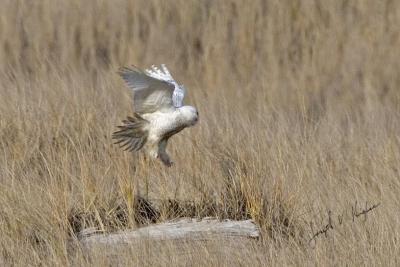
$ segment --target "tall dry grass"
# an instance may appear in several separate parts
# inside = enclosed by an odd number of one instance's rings
[[[336,1],[242,1],[238,0],[214,1],[177,0],[173,1],[115,0],[66,1],[56,0],[29,1],[0,0],[0,7],[0,261],[2,265],[105,265],[109,264],[162,265],[340,265],[399,265],[399,225],[400,95],[400,2],[390,0]],[[168,169],[155,162],[145,161],[142,156],[125,153],[112,145],[111,134],[120,120],[132,112],[130,96],[116,72],[119,66],[133,64],[142,67],[166,62],[176,78],[188,88],[187,102],[196,106],[200,112],[200,124],[173,138],[169,148],[176,165]],[[212,214],[221,217],[251,217],[263,226],[263,240],[241,245],[218,240],[209,244],[183,244],[186,252],[172,244],[145,244],[143,250],[123,251],[111,258],[101,249],[89,257],[80,249],[76,234],[79,229],[93,226],[107,232],[137,227],[135,201],[137,186],[142,194],[151,198],[181,201],[193,200],[201,205],[175,213],[166,208],[162,209],[158,222],[175,216]],[[378,208],[364,216],[353,218],[352,213],[356,200],[360,205],[382,203]],[[329,210],[335,227],[309,243],[311,237],[326,225]]]

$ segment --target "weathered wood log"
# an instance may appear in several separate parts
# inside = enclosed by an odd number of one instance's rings
[[[113,245],[132,244],[147,240],[161,241],[166,240],[178,240],[182,239],[190,241],[211,240],[226,238],[258,238],[260,235],[259,227],[251,220],[238,221],[226,220],[221,221],[214,218],[207,218],[200,220],[190,218],[180,219],[180,220],[142,227],[136,230],[131,230],[108,234],[93,233],[93,231],[82,231],[79,236],[82,244],[86,246],[97,245]]]

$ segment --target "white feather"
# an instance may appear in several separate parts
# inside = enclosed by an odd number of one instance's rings
[[[172,76],[169,71],[165,64],[161,64],[161,69],[153,65],[152,65],[150,69],[146,69],[145,72],[147,75],[153,78],[170,83],[170,84],[174,85],[174,91],[172,97],[173,106],[177,108],[183,106],[183,101],[185,94],[185,88],[177,83]]]
[[[198,120],[198,112],[193,106],[183,106],[183,101],[185,94],[185,89],[183,85],[179,85],[174,79],[166,66],[163,63],[160,68],[153,66],[143,72],[135,67],[131,68],[123,68],[118,72],[134,93],[134,100],[135,112],[141,116],[146,121],[146,125],[142,130],[143,134],[146,134],[146,142],[145,146],[152,157],[159,158],[166,166],[171,166],[172,162],[166,152],[166,146],[169,138],[187,127],[195,125]],[[125,142],[138,137],[136,136],[128,136],[120,138]]]

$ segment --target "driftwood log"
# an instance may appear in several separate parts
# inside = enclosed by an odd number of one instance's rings
[[[161,241],[176,240],[199,241],[215,240],[240,238],[258,238],[260,235],[259,227],[251,220],[236,221],[230,220],[225,220],[221,221],[214,218],[205,218],[201,220],[190,218],[186,218],[175,221],[152,225],[133,230],[129,230],[121,232],[106,234],[99,233],[89,229],[82,231],[79,235],[81,243],[85,246],[105,245],[109,246],[129,244],[136,244],[146,240]]]

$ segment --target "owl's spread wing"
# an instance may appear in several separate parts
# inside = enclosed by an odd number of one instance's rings
[[[175,107],[179,107],[183,106],[183,101],[185,94],[185,89],[183,85],[179,85],[174,79],[165,65],[166,64],[161,64],[161,69],[153,65],[150,69],[145,70],[146,74],[154,78],[159,80],[168,82],[174,86],[174,89],[172,97],[173,104]]]
[[[154,112],[158,110],[169,109],[174,106],[173,96],[175,88],[174,84],[170,82],[153,77],[135,67],[128,68],[124,67],[119,70],[119,74],[124,80],[130,89],[132,89],[134,93],[134,104],[135,112],[143,114],[144,113],[149,113]]]

